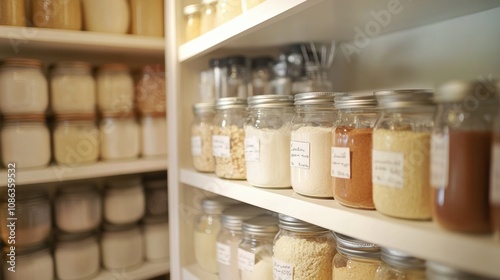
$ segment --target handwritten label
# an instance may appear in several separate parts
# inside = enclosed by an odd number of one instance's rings
[[[373,150],[372,155],[372,179],[374,184],[379,185],[395,188],[403,188],[404,184],[404,154],[395,152],[388,152]]]
[[[260,160],[260,152],[259,139],[255,138],[245,138],[245,158],[247,162],[259,162]]]
[[[222,243],[217,242],[216,246],[217,252],[217,262],[227,266],[231,265],[231,250],[230,246]]]
[[[273,259],[273,280],[293,280],[293,265],[281,261],[274,258]]]
[[[351,179],[350,156],[350,149],[343,147],[331,147],[331,176],[338,178]]]
[[[436,133],[432,135],[431,142],[431,185],[436,188],[446,188],[448,184],[449,158],[449,137],[448,133]]]
[[[217,157],[228,158],[231,156],[230,153],[230,137],[228,136],[227,136],[216,135],[212,136],[212,150],[213,156]]]
[[[306,142],[295,141],[291,141],[290,148],[290,166],[305,169],[309,169],[310,167],[310,143]]]
[[[240,248],[238,248],[238,266],[240,270],[249,272],[253,272],[255,263],[255,254],[247,251]]]
[[[192,156],[201,156],[202,152],[202,140],[200,136],[193,136],[191,139],[191,148]]]
[[[492,160],[491,179],[491,192],[490,199],[491,203],[496,205],[500,205],[500,144],[495,144],[493,148]]]

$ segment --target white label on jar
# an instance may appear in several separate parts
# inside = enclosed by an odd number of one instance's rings
[[[290,146],[290,166],[305,169],[309,169],[310,167],[310,143],[306,142],[295,141],[291,141]]]
[[[350,156],[350,149],[343,147],[331,147],[331,176],[338,178],[351,179]]]
[[[273,280],[293,280],[293,265],[281,261],[274,258],[273,259]]]
[[[260,152],[259,139],[255,138],[245,138],[245,158],[247,162],[259,162],[260,160]]]
[[[202,152],[202,140],[200,136],[195,136],[191,138],[191,148],[192,156],[201,156]]]
[[[493,148],[491,176],[491,192],[490,199],[491,203],[500,206],[500,144],[495,144]]]
[[[445,188],[448,184],[449,153],[449,133],[438,133],[432,134],[431,143],[431,185],[436,188]]]
[[[217,261],[222,264],[227,266],[231,265],[231,250],[230,246],[222,243],[217,242],[216,246],[217,248]]]
[[[255,254],[251,252],[249,252],[240,248],[238,248],[238,266],[240,270],[249,272],[253,272],[254,268],[255,260]]]
[[[230,137],[228,136],[217,135],[213,135],[212,140],[212,146],[213,156],[217,157],[228,158],[231,156],[230,151]]]
[[[372,155],[372,180],[374,184],[379,185],[396,188],[403,188],[404,184],[404,154],[395,152],[388,152],[373,150]]]

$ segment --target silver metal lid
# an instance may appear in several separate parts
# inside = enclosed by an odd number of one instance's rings
[[[433,97],[434,94],[432,90],[428,89],[401,89],[399,90],[390,90],[376,91],[374,94],[378,103],[379,107],[384,109],[405,108],[417,107],[428,106],[434,106]]]
[[[288,106],[289,107],[293,107],[294,105],[294,96],[290,95],[256,95],[258,96],[254,96],[248,97],[248,104],[249,108],[269,108],[284,107]]]
[[[437,262],[431,261],[427,261],[426,264],[427,272],[427,276],[429,279],[433,279],[429,276],[431,275],[436,275],[450,277],[452,277],[448,279],[456,279],[453,277],[461,277],[458,279],[479,280],[485,280],[490,279],[492,278],[483,277],[467,273],[463,271],[457,269]]]
[[[400,251],[392,249],[386,248],[381,248],[381,257],[382,261],[390,265],[403,268],[418,269],[425,269],[425,260],[417,258]]]
[[[240,202],[223,196],[215,196],[211,197],[208,197],[202,200],[201,204],[202,206],[203,211],[209,214],[221,214],[223,210],[229,206],[237,204],[241,203]]]
[[[279,214],[279,227],[282,229],[298,232],[328,232],[329,230],[306,222],[284,214]]]
[[[366,108],[371,109],[371,108],[375,109],[377,106],[377,100],[373,94],[368,95],[360,94],[341,94],[334,97],[335,105],[335,109],[347,109]]]
[[[278,222],[278,218],[267,214],[265,215],[261,215],[244,221],[242,228],[244,233],[255,235],[275,235],[279,231]]]
[[[193,105],[193,112],[194,114],[205,113],[214,113],[215,111],[215,105],[212,103],[197,103]]]
[[[435,102],[439,103],[454,102],[459,102],[464,100],[469,97],[475,97],[475,102],[483,103],[484,102],[489,103],[494,102],[498,99],[496,94],[497,90],[495,82],[481,81],[472,81],[454,80],[443,84],[438,88],[434,97]]]
[[[215,108],[217,110],[225,109],[240,108],[246,108],[247,106],[247,101],[248,100],[235,97],[224,97],[226,98],[221,98],[216,101]]]
[[[256,207],[251,205],[236,205],[225,209],[222,213],[221,220],[224,227],[228,229],[233,230],[241,231],[242,229],[243,220],[246,220],[255,217],[259,215],[265,214],[266,210],[261,208]]]
[[[334,98],[337,94],[338,95],[342,93],[328,92],[307,92],[309,93],[304,93],[296,94],[294,97],[295,105],[317,105],[330,104],[333,106],[334,102]]]
[[[378,245],[360,240],[344,235],[338,233],[334,233],[336,239],[337,247],[337,251],[338,251],[347,255],[359,256],[360,257],[378,259],[380,258],[380,248]]]

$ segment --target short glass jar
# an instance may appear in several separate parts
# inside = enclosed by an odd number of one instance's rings
[[[167,178],[163,179],[150,179],[144,181],[145,192],[146,210],[146,216],[168,216],[168,197]]]
[[[327,279],[331,279],[333,270],[332,263],[335,253],[335,242],[333,234],[330,230],[311,224],[283,214],[279,214],[279,224],[280,230],[275,237],[273,245],[273,269],[273,275],[274,279],[290,279],[288,275],[293,275],[293,280]]]
[[[42,61],[34,59],[13,58],[6,59],[0,67],[0,112],[5,115],[12,114],[44,114],[48,107],[49,101],[49,93],[48,82],[42,70]],[[18,1],[10,1],[13,2],[20,2]]]
[[[97,188],[91,184],[81,184],[72,186],[68,185],[60,187],[57,192],[54,201],[54,214],[56,226],[61,230],[68,233],[86,232],[94,230],[98,228],[101,222],[102,212],[102,205],[101,196]]]
[[[0,7],[2,7],[0,10],[0,25],[19,26],[26,26],[25,5],[25,1],[1,0],[0,3]]]
[[[120,160],[137,158],[140,154],[141,142],[140,128],[135,118],[134,113],[104,113],[100,122],[101,140],[101,160]]]
[[[53,146],[54,158],[57,163],[74,167],[84,164],[93,163],[98,160],[100,148],[99,135],[99,131],[96,126],[94,114],[60,114],[55,116],[56,123],[53,133]]]
[[[130,23],[130,12],[129,1],[125,0],[108,0],[104,1],[100,0],[81,0],[82,4],[85,23],[85,30],[89,31],[110,33],[125,34],[128,32]]]
[[[139,226],[134,223],[129,224],[119,225],[105,224],[101,239],[102,263],[104,267],[109,270],[121,272],[135,269],[143,263],[144,257],[144,244],[143,235]]]
[[[130,0],[131,16],[131,33],[138,35],[147,36],[164,37],[164,0]]]
[[[500,101],[498,104],[497,111],[493,126],[493,132],[492,155],[490,173],[490,187],[489,200],[491,208],[491,217],[493,230],[495,234],[497,240],[500,240]],[[497,85],[497,98],[500,99],[500,81]]]
[[[432,215],[430,195],[430,151],[431,133],[433,125],[433,116],[435,109],[432,90],[416,89],[412,90],[402,90],[382,91],[374,92],[381,110],[373,131],[372,173],[373,193],[373,200],[376,210],[385,215],[406,219],[425,220],[430,219]]]
[[[140,119],[141,141],[141,153],[142,157],[157,157],[166,156],[168,153],[167,123],[166,113],[155,113],[143,114]]]
[[[242,12],[242,5],[241,0],[219,0],[217,4],[216,22],[216,26],[218,26],[228,21],[241,14]]]
[[[48,244],[39,243],[33,246],[27,247],[16,247],[14,260],[16,264],[14,273],[8,270],[9,266],[4,263],[3,269],[4,280],[24,280],[28,279],[47,280],[51,280],[55,279],[54,266],[54,260],[50,251],[50,248]],[[9,250],[10,246],[4,246],[4,256],[5,260],[11,260],[9,254],[13,253]]]
[[[43,167],[49,164],[51,157],[50,133],[46,123],[44,115],[5,115],[3,125],[1,129],[1,141],[0,139],[2,161],[5,167],[10,163],[15,163],[16,168],[26,168]]]
[[[146,217],[144,220],[143,230],[145,249],[144,247],[145,254],[145,258],[149,261],[156,261],[167,260],[169,257],[169,231],[168,216],[158,216],[154,217]]]
[[[125,224],[134,223],[140,220],[144,216],[145,210],[145,195],[140,176],[125,176],[109,179],[106,183],[106,187],[104,191],[103,203],[104,217],[105,221],[114,224]]]
[[[33,23],[35,27],[60,29],[75,30],[82,30],[82,14],[80,0],[32,0],[31,6]],[[16,2],[22,2],[21,0]]]
[[[452,267],[439,263],[431,261],[426,261],[426,274],[427,280],[493,280],[493,278],[485,277],[468,273]]]
[[[490,211],[488,197],[489,189],[493,122],[498,103],[494,84],[486,84],[482,81],[450,81],[437,88],[434,99],[438,104],[431,141],[431,176],[433,217],[440,225],[450,230],[468,233],[487,233],[491,231]]]
[[[343,205],[356,208],[370,209],[374,209],[372,194],[372,178],[371,174],[372,166],[372,137],[373,129],[377,116],[377,103],[373,95],[365,95],[344,94],[335,97],[335,107],[338,111],[338,115],[332,130],[331,166],[332,186],[334,199]]]
[[[133,111],[134,107],[133,101],[134,99],[134,82],[128,66],[123,64],[104,64],[99,67],[96,74],[97,98],[97,106],[100,112],[110,113],[115,112],[128,113]]]
[[[274,238],[279,229],[277,218],[269,215],[262,215],[244,221],[242,226],[243,232],[243,238],[238,249],[238,265],[240,272],[240,280],[273,280],[273,273],[272,250]]]
[[[219,0],[202,0],[201,14],[200,19],[200,33],[203,34],[213,29],[216,25],[216,20],[217,4]]]
[[[191,125],[191,153],[193,166],[197,171],[204,172],[215,172],[215,163],[214,156],[212,152],[213,121],[215,114],[214,105],[210,103],[198,103],[193,106],[193,113],[195,117]]]
[[[135,101],[138,111],[143,114],[156,112],[165,113],[166,111],[166,102],[165,79],[165,70],[163,65],[149,65],[143,67],[136,87],[135,96]]]
[[[60,62],[55,64],[51,71],[50,85],[51,89],[51,107],[53,112],[57,114],[76,113],[95,113],[96,101],[96,86],[94,78],[92,74],[92,69],[90,63],[80,62]]]
[[[381,262],[380,259],[380,247],[374,244],[365,242],[348,236],[337,233],[335,233],[336,241],[336,246],[337,252],[333,260],[333,273],[335,280],[367,279],[374,279],[377,270]]]
[[[294,109],[293,96],[279,95],[261,95],[248,98],[248,117],[244,126],[245,132],[245,145],[246,177],[248,182],[254,186],[266,188],[288,188],[291,186],[290,177],[290,151],[291,129],[291,120],[294,115]]]
[[[201,11],[202,5],[198,4],[193,4],[185,7],[184,7],[183,11],[185,19],[185,31],[184,33],[185,37],[185,41],[189,41],[201,35],[200,30],[201,26],[200,23]]]
[[[295,114],[292,120],[292,127],[290,149],[291,183],[293,190],[299,194],[314,197],[320,197],[329,198],[333,197],[331,185],[331,174],[330,170],[332,134],[332,127],[335,120],[336,114],[334,106],[334,96],[337,94],[330,92],[310,92],[295,95]]]
[[[413,257],[402,252],[395,250],[386,248],[382,248],[381,255],[382,262],[377,270],[374,280],[394,280],[398,279],[413,280],[425,280],[426,278],[425,271],[426,267],[425,260]]]
[[[59,232],[56,238],[56,242],[54,250],[54,256],[57,279],[63,280],[86,279],[90,279],[99,273],[100,265],[100,252],[96,234],[93,232],[76,233],[71,234]]]
[[[244,125],[247,115],[246,108],[248,102],[244,99],[239,99],[235,97],[219,98],[215,103],[216,114],[213,121],[212,152],[215,159],[215,174],[221,178],[246,180],[246,168],[244,142],[245,138]]]

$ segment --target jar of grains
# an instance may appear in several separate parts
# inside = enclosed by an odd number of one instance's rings
[[[243,239],[238,248],[238,265],[240,272],[240,280],[273,280],[273,273],[272,250],[273,240],[279,229],[278,226],[278,218],[268,215],[263,215],[243,221]]]
[[[249,183],[254,186],[268,188],[288,188],[291,186],[290,177],[290,146],[291,120],[294,114],[293,100],[293,96],[287,95],[262,95],[258,96],[249,97],[249,115],[245,124],[245,146],[246,176]]]
[[[96,74],[97,96],[97,107],[102,112],[121,112],[125,113],[132,112],[134,108],[133,100],[134,98],[134,82],[128,66],[121,64],[104,64],[99,67]]]
[[[213,122],[214,124],[212,142],[212,151],[215,158],[215,174],[219,177],[229,179],[246,179],[245,151],[244,146],[245,133],[244,130],[244,124],[247,116],[246,109],[247,103],[245,99],[239,99],[235,97],[219,98],[215,104],[216,114]]]
[[[42,70],[42,64],[41,60],[31,59],[12,58],[4,61],[0,68],[0,112],[5,115],[10,114],[44,114],[49,104],[49,92],[47,80]]]
[[[327,92],[310,92],[295,95],[295,107],[296,113],[292,120],[292,127],[290,149],[291,184],[295,192],[304,195],[315,197],[333,197],[333,193],[331,187],[331,174],[330,170],[331,160],[332,126],[335,120],[334,97],[335,93]]]
[[[81,0],[84,12],[85,26],[85,30],[99,32],[125,34],[129,30],[130,20],[130,12],[129,1],[125,0],[109,0],[105,1],[99,0]]]
[[[238,264],[238,248],[243,238],[242,231],[242,227],[243,221],[260,215],[265,214],[266,210],[249,205],[236,205],[228,208],[223,211],[221,219],[222,221],[222,227],[217,237],[216,249],[218,266],[219,280],[240,280],[240,274]]]
[[[19,26],[25,26],[26,22],[25,17],[26,19],[25,12],[25,1],[5,0],[0,0],[0,7],[2,7],[0,10],[0,25]]]
[[[381,252],[381,256],[382,262],[377,270],[374,280],[392,280],[396,279],[415,280],[426,280],[425,271],[426,265],[424,260],[410,256],[405,253],[395,250],[386,248],[382,248]]]
[[[145,210],[145,195],[140,176],[124,176],[108,180],[106,186],[103,197],[104,218],[106,222],[114,224],[125,224],[134,223],[140,220],[144,216]]]
[[[273,250],[273,275],[274,279],[310,280],[310,279],[323,280],[332,280],[332,261],[335,254],[335,243],[333,233],[328,230],[283,214],[279,214],[279,224],[280,230],[274,239]]]
[[[427,280],[493,280],[493,278],[490,278],[472,274],[460,270],[443,264],[431,261],[426,261],[426,274]]]
[[[51,105],[53,112],[57,114],[66,113],[95,113],[96,101],[96,87],[90,64],[82,62],[58,62],[51,71],[51,79],[50,83],[51,89]]]
[[[135,100],[137,109],[141,113],[150,113],[159,112],[166,113],[165,75],[164,65],[150,65],[143,67],[143,68],[135,90]]]
[[[200,21],[202,4],[193,4],[184,7],[183,11],[185,19],[185,41],[189,41],[199,36],[200,34]]]
[[[167,178],[151,178],[144,181],[145,194],[146,214],[148,216],[168,216],[168,197]]]
[[[433,92],[426,90],[395,90],[393,91],[383,91],[375,92],[381,111],[373,132],[372,172],[373,194],[373,201],[378,212],[391,216],[408,219],[426,220],[431,218],[430,187],[430,139],[433,123],[432,119],[435,108],[432,98]]]
[[[493,121],[497,107],[497,98],[494,84],[486,84],[482,81],[451,81],[444,84],[437,89],[434,100],[439,104],[435,117],[431,145],[431,174],[433,217],[442,226],[451,230],[469,233],[486,233],[491,231],[488,195],[490,178],[490,165]]]
[[[209,31],[215,27],[216,21],[216,11],[217,2],[220,0],[202,0],[201,14],[200,21],[200,33],[203,34]]]
[[[242,5],[241,0],[219,0],[217,4],[216,22],[216,26],[218,26],[228,21],[241,14],[242,12]]]
[[[8,262],[12,260],[12,254],[15,254],[14,260],[15,262],[15,273],[7,269],[11,266],[4,264],[3,267],[4,280],[24,280],[28,279],[47,280],[51,280],[55,279],[54,266],[54,261],[48,244],[37,244],[33,246],[27,247],[16,246],[15,251],[11,251],[9,246],[4,246],[4,260]]]
[[[74,233],[70,234],[61,232],[57,235],[56,239],[57,241],[54,247],[54,254],[57,279],[63,280],[84,279],[89,279],[98,274],[100,267],[100,252],[96,234],[91,231],[90,232],[78,233]]]
[[[210,273],[217,273],[218,271],[217,255],[216,250],[216,239],[221,227],[221,220],[220,216],[223,210],[229,206],[240,202],[221,196],[214,196],[212,197],[208,197],[202,200],[201,205],[203,213],[197,218],[194,233],[194,248],[195,258],[200,268]]]
[[[332,132],[331,165],[332,186],[334,198],[341,204],[351,207],[369,209],[374,209],[372,194],[372,178],[370,170],[372,169],[372,135],[373,127],[377,118],[376,101],[373,95],[367,96],[347,94],[335,97],[335,106],[338,111],[338,117],[334,125]]]
[[[118,225],[104,224],[104,231],[101,238],[102,263],[104,268],[113,271],[125,271],[134,269],[138,267],[143,263],[144,257],[144,243],[142,231],[138,225],[134,223],[130,224]]]
[[[150,261],[165,260],[169,258],[169,231],[168,216],[157,216],[153,217],[146,217],[144,220],[143,232],[144,236],[145,254],[145,258]]]
[[[333,274],[335,280],[343,280],[374,279],[377,270],[380,264],[380,247],[377,245],[352,238],[348,236],[337,233],[335,232],[337,253],[334,258],[333,263]]]
[[[166,114],[162,112],[156,112],[154,113],[142,114],[140,120],[141,142],[141,148],[140,148],[142,157],[155,157],[166,156],[168,152],[167,123]]]
[[[499,241],[500,239],[500,101],[497,108],[496,118],[494,122],[494,126],[493,131],[494,131],[492,147],[492,162],[490,172],[490,195],[489,193],[490,200],[492,220],[492,225],[495,232],[495,235]],[[500,100],[500,81],[497,85],[497,96]]]
[[[209,103],[198,103],[193,106],[193,112],[195,117],[191,126],[191,151],[193,166],[197,171],[204,172],[215,172],[215,163],[212,152],[213,119],[215,114],[214,105]]]
[[[100,123],[101,139],[101,156],[102,160],[116,160],[137,158],[140,153],[141,141],[140,128],[135,118],[134,113],[104,113]]]
[[[46,123],[44,115],[5,115],[3,125],[1,129],[1,141],[0,139],[2,161],[5,167],[14,162],[16,168],[27,168],[48,166],[51,158],[50,137],[50,133]]]
[[[82,14],[80,0],[32,0],[31,4],[33,24],[35,27],[60,29],[75,30],[82,30]],[[22,2],[21,0],[16,2]]]

